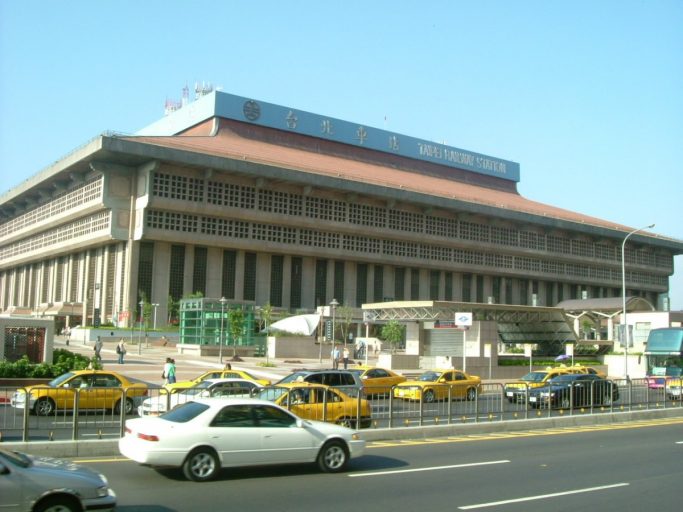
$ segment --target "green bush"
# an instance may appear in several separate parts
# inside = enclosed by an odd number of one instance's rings
[[[72,370],[81,370],[87,368],[92,363],[94,368],[101,368],[100,364],[93,361],[89,358],[63,349],[56,349],[53,353],[53,363],[30,363],[26,355],[16,362],[0,361],[0,378],[53,378]]]

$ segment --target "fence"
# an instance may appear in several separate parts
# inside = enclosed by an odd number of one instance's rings
[[[364,388],[362,394],[356,389],[330,388],[308,385],[272,386],[256,391],[255,396],[273,401],[306,419],[332,422],[355,428],[389,428],[447,424],[509,421],[570,415],[605,414],[627,411],[683,407],[680,382],[672,381],[662,388],[651,388],[647,379],[595,381],[608,384],[593,384],[588,387],[571,386],[553,393],[546,388],[523,387],[518,397],[508,397],[505,383],[488,383],[468,388],[455,385],[429,383],[430,395],[423,388],[401,393],[398,388]],[[160,414],[198,395],[191,392],[169,394],[162,387],[148,387],[145,393],[132,396],[123,388],[60,389],[40,386],[31,388],[27,401],[27,388],[0,387],[0,441],[80,440],[122,437],[126,420],[138,414]],[[220,396],[246,396],[245,388],[236,388],[232,391],[221,390]],[[217,395],[203,390],[198,396]]]

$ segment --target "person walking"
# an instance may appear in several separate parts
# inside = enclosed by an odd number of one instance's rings
[[[95,356],[95,360],[99,363],[101,363],[101,352],[103,345],[103,343],[100,336],[97,336],[94,348]]]
[[[163,371],[162,376],[165,380],[165,384],[171,384],[176,382],[176,373],[175,362],[173,358],[167,357],[165,362]]]
[[[126,344],[123,338],[122,337],[116,347],[116,352],[118,356],[118,363],[120,364],[124,364],[124,357],[126,353]]]
[[[338,369],[339,365],[340,354],[339,351],[338,346],[335,344],[331,352],[331,356],[333,369]]]
[[[345,346],[343,350],[343,363],[345,371],[347,368],[348,370],[348,365],[350,354],[350,353],[349,349]]]

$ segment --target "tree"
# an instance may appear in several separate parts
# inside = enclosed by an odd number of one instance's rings
[[[400,342],[404,340],[404,335],[405,327],[395,320],[391,320],[386,324],[382,327],[381,334],[381,339],[390,343],[393,353]]]
[[[337,308],[336,313],[336,317],[339,327],[340,332],[344,345],[346,345],[351,328],[353,317],[353,308],[349,307],[347,303],[344,303],[344,305]]]
[[[228,311],[229,328],[233,341],[233,360],[238,360],[237,357],[236,348],[238,339],[241,338],[243,331],[245,319],[244,314],[241,308],[235,308]]]
[[[169,294],[167,301],[167,309],[168,315],[167,324],[172,324],[174,319],[178,319],[178,314],[179,302],[174,300],[173,296]]]

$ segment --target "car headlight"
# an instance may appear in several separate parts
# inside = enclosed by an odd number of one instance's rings
[[[97,497],[104,497],[108,496],[109,492],[108,485],[103,485],[105,486],[99,486],[96,491]]]

